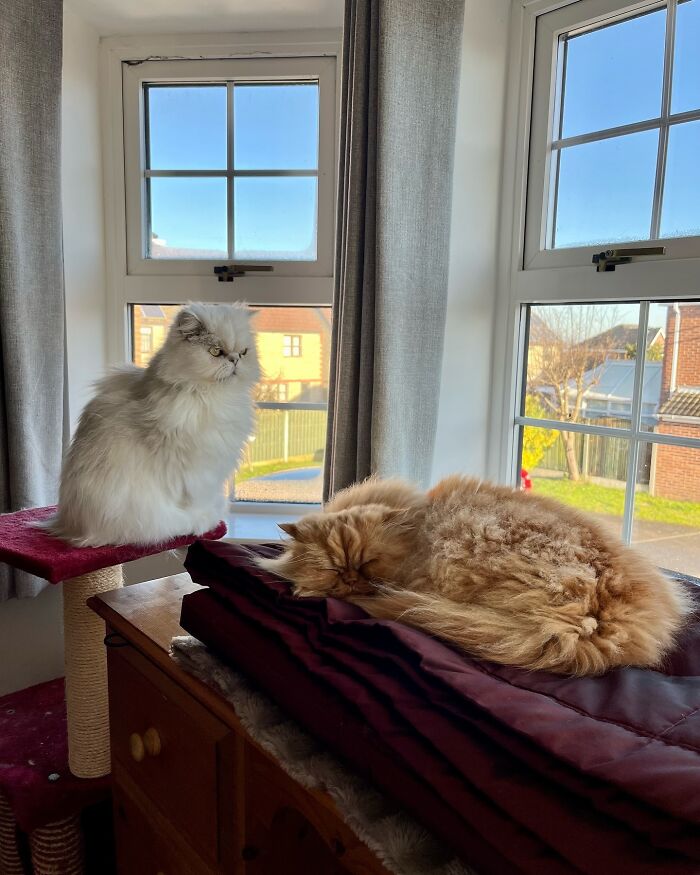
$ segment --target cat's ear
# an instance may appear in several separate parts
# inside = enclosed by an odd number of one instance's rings
[[[292,538],[299,541],[299,525],[292,523],[278,523],[278,527]]]
[[[406,528],[412,524],[412,515],[410,509],[389,509],[384,515],[384,521],[392,527],[399,528]]]
[[[204,329],[203,325],[196,315],[190,309],[184,308],[178,312],[175,321],[175,326],[184,339],[191,339],[203,333]]]

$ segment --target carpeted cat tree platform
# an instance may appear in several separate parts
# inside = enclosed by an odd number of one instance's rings
[[[79,872],[66,858],[59,864],[46,849],[53,846],[57,852],[75,854],[77,824],[75,798],[82,792],[88,805],[94,794],[93,782],[74,779],[102,779],[110,772],[109,722],[103,622],[84,604],[90,596],[123,586],[122,563],[188,545],[196,539],[194,535],[185,535],[160,544],[145,546],[128,545],[76,548],[47,534],[33,525],[55,513],[54,506],[0,515],[0,561],[43,578],[53,584],[63,583],[65,658],[65,702],[66,718],[51,729],[63,733],[64,748],[67,734],[67,757],[72,783],[71,804],[66,806],[67,821],[59,816],[60,807],[51,806],[51,824],[40,813],[45,805],[42,781],[36,785],[26,767],[29,758],[21,740],[29,726],[47,724],[47,709],[43,700],[48,693],[45,684],[12,695],[22,697],[23,734],[12,734],[17,743],[6,741],[0,748],[0,872],[9,875],[22,872],[18,858],[13,860],[13,839],[16,828],[15,805],[20,805],[25,822],[33,825],[32,856],[36,874]],[[51,774],[61,774],[61,745],[57,742],[55,763],[42,763],[43,769],[52,768]],[[227,532],[223,521],[216,529],[201,536],[206,539],[219,539]],[[1,708],[9,697],[4,697],[0,702]],[[51,691],[54,696],[61,683]]]

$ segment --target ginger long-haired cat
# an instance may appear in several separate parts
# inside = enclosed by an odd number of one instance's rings
[[[293,581],[295,595],[348,599],[376,618],[400,620],[459,646],[472,655],[508,665],[574,675],[599,674],[617,666],[654,666],[660,662],[692,606],[683,587],[670,580],[608,533],[594,519],[555,501],[462,476],[451,476],[425,494],[400,480],[368,480],[338,493],[321,511],[280,527],[291,536],[280,558],[259,560],[261,566]]]

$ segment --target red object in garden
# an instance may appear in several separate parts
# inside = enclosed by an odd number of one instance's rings
[[[520,473],[521,481],[521,489],[526,491],[532,489],[532,480],[529,478],[527,469],[522,468]]]

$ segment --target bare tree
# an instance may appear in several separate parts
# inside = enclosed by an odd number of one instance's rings
[[[580,421],[586,394],[599,383],[604,371],[602,367],[614,345],[613,336],[609,330],[619,321],[616,308],[605,305],[568,305],[537,308],[539,342],[533,357],[533,332],[531,328],[530,350],[527,379],[527,394],[536,395],[547,412],[549,418],[572,423]],[[563,444],[570,480],[580,480],[574,432],[561,431],[560,436]]]

